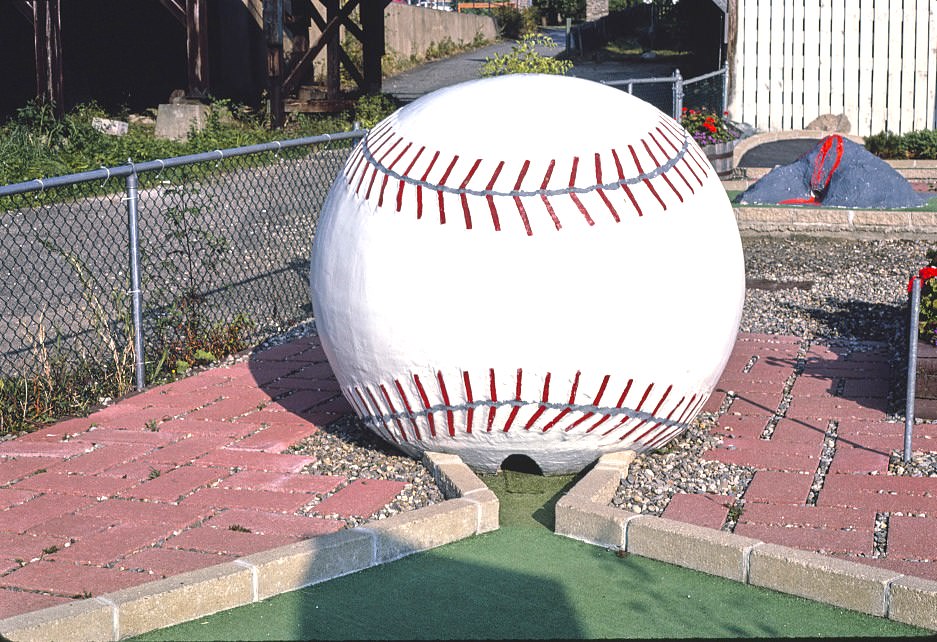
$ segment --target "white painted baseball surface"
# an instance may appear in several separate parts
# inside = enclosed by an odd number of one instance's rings
[[[714,170],[690,136],[661,111],[617,89],[581,79],[540,75],[512,75],[464,83],[432,93],[397,111],[369,132],[334,183],[322,212],[313,246],[310,278],[314,310],[322,344],[343,392],[367,426],[414,457],[426,450],[456,453],[475,470],[495,471],[509,454],[528,455],[549,475],[579,471],[607,451],[657,448],[684,431],[710,395],[734,345],[744,297],[744,259],[733,211]]]

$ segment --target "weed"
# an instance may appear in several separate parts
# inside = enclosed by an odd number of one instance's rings
[[[150,470],[148,475],[148,479],[151,480],[158,478],[161,474],[160,470],[156,468],[150,467]]]
[[[496,54],[492,57],[488,57],[479,74],[483,77],[488,77],[521,73],[539,73],[561,75],[565,75],[573,66],[571,61],[554,58],[540,54],[535,48],[542,46],[554,48],[556,44],[549,36],[541,35],[524,35],[508,54]]]
[[[152,432],[158,432],[159,430],[158,424],[156,420],[151,419],[145,422],[145,430]]]
[[[59,551],[59,547],[55,545],[53,545],[46,548],[42,549],[42,553],[46,555],[51,555]]]
[[[228,531],[229,530],[237,532],[249,533],[253,532],[249,528],[242,526],[238,524],[233,524],[228,527]]]

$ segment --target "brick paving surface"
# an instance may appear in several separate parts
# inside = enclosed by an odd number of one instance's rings
[[[304,339],[252,356],[250,362],[214,369],[137,394],[84,418],[69,419],[0,445],[0,618],[148,582],[346,527],[343,516],[370,516],[395,498],[403,483],[301,473],[313,458],[283,453],[286,448],[351,409],[342,398],[321,349],[312,339]],[[868,343],[849,355],[815,345],[804,355],[797,337],[742,334],[706,411],[714,412],[731,400],[712,429],[724,437],[722,445],[703,454],[704,458],[750,466],[756,471],[741,503],[730,497],[709,494],[676,496],[664,513],[667,518],[719,529],[734,506],[742,508],[734,531],[769,542],[819,552],[928,579],[937,579],[937,478],[902,477],[888,473],[888,458],[902,447],[903,424],[887,421],[884,394],[892,377],[883,346]],[[915,426],[914,449],[933,452],[937,443],[936,424]],[[876,546],[876,524],[887,523],[887,539]],[[828,466],[821,458],[825,442],[833,451]]]
[[[0,444],[0,619],[229,561],[238,557],[347,527],[342,515],[369,517],[395,499],[404,484],[374,480],[351,482],[344,477],[300,472],[315,459],[283,451],[348,411],[320,346],[312,339],[303,339],[250,356],[249,361],[210,370],[136,394],[84,418],[68,419]],[[324,505],[330,514],[317,512],[316,505]]]
[[[703,453],[703,458],[753,468],[753,478],[737,506],[741,510],[733,532],[767,542],[830,555],[937,581],[937,478],[895,475],[889,472],[889,460],[903,454],[904,421],[888,420],[886,397],[894,379],[906,373],[891,371],[885,345],[866,341],[847,351],[817,344],[802,352],[799,338],[767,335],[741,334],[718,386],[719,399],[732,399],[711,430],[723,438],[721,445]],[[677,508],[666,507],[664,516],[701,525],[713,519],[712,508],[702,495],[695,503],[679,494]],[[913,451],[937,452],[937,424],[915,424],[912,443]],[[824,446],[831,458],[823,460]]]

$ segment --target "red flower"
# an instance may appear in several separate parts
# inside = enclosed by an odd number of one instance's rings
[[[918,277],[922,282],[922,283],[932,278],[937,277],[937,267],[929,266],[928,267],[922,268],[919,272]],[[909,280],[908,287],[908,292],[912,291],[914,276]]]

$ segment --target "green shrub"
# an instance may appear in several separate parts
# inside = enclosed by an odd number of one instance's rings
[[[525,35],[533,33],[537,31],[538,11],[532,7],[521,10],[512,5],[497,5],[491,11],[501,37],[515,40]]]
[[[386,117],[396,110],[399,106],[393,97],[387,94],[379,93],[381,94],[367,95],[362,97],[355,103],[355,119],[362,128],[369,129],[373,127]]]
[[[864,138],[866,149],[877,156],[884,159],[922,159],[933,160],[937,159],[937,130],[917,130],[900,135],[887,131]]]
[[[479,75],[483,77],[489,77],[520,73],[535,73],[565,75],[573,66],[571,61],[558,59],[542,55],[536,51],[536,46],[544,46],[554,48],[558,46],[550,37],[543,35],[525,35],[512,48],[511,52],[503,55],[495,53],[493,57],[487,57]]]

